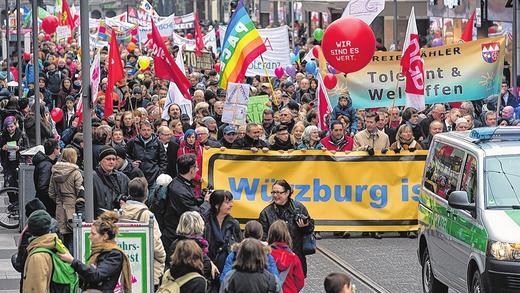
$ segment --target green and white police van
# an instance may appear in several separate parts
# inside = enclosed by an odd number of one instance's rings
[[[481,128],[470,131],[442,133],[435,136],[431,145],[425,166],[421,187],[419,206],[419,216],[418,255],[422,270],[423,292],[448,292],[448,287],[461,292],[479,293],[490,292],[520,292],[520,127],[497,127],[495,128]]]

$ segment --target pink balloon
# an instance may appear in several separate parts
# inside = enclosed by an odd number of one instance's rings
[[[281,67],[277,67],[274,72],[275,72],[275,76],[279,79],[284,75],[284,69]]]

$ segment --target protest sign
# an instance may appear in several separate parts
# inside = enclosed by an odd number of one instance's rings
[[[233,83],[229,82],[228,86],[226,99],[224,103],[224,107],[222,117],[222,122],[229,123],[235,125],[245,125],[246,123],[250,85],[246,84]]]
[[[249,122],[261,123],[262,121],[263,115],[263,111],[268,108],[270,108],[265,104],[269,102],[269,96],[265,95],[261,95],[263,96],[257,96],[249,97],[248,105],[247,110],[247,117]]]
[[[116,240],[118,245],[126,254],[130,263],[132,278],[132,292],[153,292],[153,244],[153,229],[149,224],[137,223],[117,223],[119,230]],[[78,247],[75,248],[79,254],[74,254],[86,264],[91,254],[91,243],[89,237],[91,233],[92,223],[74,223],[80,227],[74,228],[75,238]],[[114,292],[121,292],[121,285],[119,280]]]
[[[174,14],[171,15],[156,23],[156,26],[159,31],[160,35],[164,37],[171,37],[175,29]],[[146,26],[139,26],[139,41],[143,44],[148,41],[148,34],[152,32],[151,22],[150,25]]]
[[[424,61],[425,79],[425,94],[426,104],[477,100],[500,94],[504,59],[505,43],[504,37],[497,37],[477,40],[465,43],[424,49],[421,50]],[[359,71],[348,75],[346,81],[343,75],[338,75],[338,84],[335,89],[328,92],[332,104],[336,105],[340,92],[347,87],[351,96],[354,108],[369,108],[388,107],[393,105],[400,106],[405,105],[405,79],[401,72],[400,61],[402,52],[376,52],[369,64]]]
[[[184,46],[186,51],[187,50],[194,51],[195,49],[195,40],[193,39],[189,39],[182,37],[174,32],[173,32],[172,36],[173,40],[173,44],[180,46]],[[216,37],[216,33],[214,29],[213,29],[209,31],[203,36],[203,41],[206,48],[212,47],[211,48],[212,52],[217,55],[218,54],[217,47]]]
[[[214,69],[213,68],[214,61],[211,53],[205,51],[200,54],[202,55],[198,57],[194,51],[190,51],[186,50],[185,52],[184,50],[184,61],[186,65],[195,71],[208,70]]]
[[[288,31],[288,26],[282,26],[277,28],[261,29],[257,29],[267,49],[262,55],[265,62],[265,66],[270,76],[274,76],[274,70],[278,67],[285,67],[291,64],[290,59],[290,49]],[[267,76],[263,66],[261,57],[258,57],[250,64],[246,72],[246,76]],[[226,28],[225,26],[220,26],[220,36],[224,36]]]
[[[230,190],[233,195],[234,203],[232,215],[242,223],[252,219],[257,219],[262,209],[272,202],[271,190],[272,184],[276,179],[286,179],[293,188],[292,198],[303,203],[315,221],[316,231],[417,231],[418,218],[417,209],[422,173],[416,170],[423,170],[427,151],[405,152],[398,154],[392,154],[369,156],[365,152],[337,153],[318,151],[297,151],[281,154],[277,152],[253,153],[249,151],[209,149],[203,153],[203,183],[216,189]]]
[[[71,37],[71,31],[69,26],[67,25],[63,26],[58,26],[56,30],[56,37],[58,42],[61,40],[66,40]]]
[[[132,7],[128,7],[127,10],[127,21],[130,23],[146,27],[151,25],[151,21],[153,20],[156,22],[158,22],[164,19],[166,17],[161,17],[153,15],[141,8]]]

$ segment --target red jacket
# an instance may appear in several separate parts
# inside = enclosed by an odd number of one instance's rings
[[[284,293],[297,293],[304,287],[304,283],[305,279],[302,266],[299,257],[294,253],[291,250],[286,243],[276,242],[271,245],[272,250],[271,253],[276,263],[278,270],[281,276],[285,270],[289,270],[286,278],[283,284],[282,288]]]
[[[320,141],[323,146],[328,150],[333,151],[352,151],[354,142],[353,138],[347,135],[344,136],[344,140],[343,140],[339,143],[336,144],[332,142],[331,137],[330,135],[324,138]]]

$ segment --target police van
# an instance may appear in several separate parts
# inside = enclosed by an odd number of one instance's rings
[[[448,287],[463,292],[477,293],[492,292],[520,292],[520,127],[496,127],[494,128],[481,128],[470,131],[442,133],[434,136],[425,165],[420,194],[419,213],[418,257],[422,268],[422,283],[424,292],[448,292]]]

